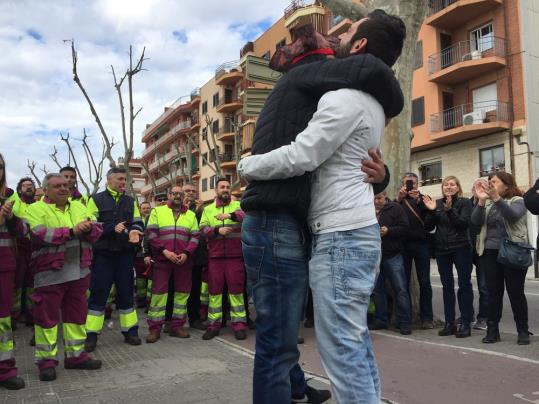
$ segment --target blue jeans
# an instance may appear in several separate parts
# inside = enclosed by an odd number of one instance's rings
[[[243,221],[241,236],[248,284],[251,290],[256,310],[256,342],[253,381],[253,402],[263,404],[289,404],[292,397],[303,397],[306,385],[303,372],[298,364],[299,354],[297,347],[297,339],[307,294],[309,244],[304,224],[291,214],[260,211],[247,213]]]
[[[407,279],[408,290],[410,282],[412,269],[412,260],[415,264],[416,274],[418,279],[420,296],[419,300],[420,310],[420,317],[421,321],[433,321],[432,290],[430,276],[430,254],[427,242],[410,245],[405,245],[405,250],[403,254],[404,266]]]
[[[313,239],[312,255],[309,267],[309,278],[313,296],[317,342],[323,367],[330,380],[334,397],[337,403],[351,403],[378,404],[380,400],[380,384],[377,366],[367,325],[367,312],[371,294],[373,290],[378,270],[381,244],[379,225],[374,225],[349,231],[337,232],[315,235]]]
[[[395,296],[397,325],[411,325],[411,311],[410,296],[408,291],[404,269],[402,256],[399,254],[390,258],[382,259],[380,265],[380,273],[377,280],[373,295],[375,306],[375,319],[381,324],[388,325],[388,315],[385,282],[386,278],[388,279]]]
[[[451,253],[437,256],[436,259],[443,289],[443,297],[445,322],[453,324],[455,321],[455,298],[453,268],[454,263],[458,276],[458,301],[463,325],[470,325],[473,317],[473,291],[471,282],[472,260],[472,251],[470,246],[462,247]]]

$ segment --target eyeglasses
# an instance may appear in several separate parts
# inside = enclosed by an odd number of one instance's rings
[[[166,198],[160,198],[156,199],[157,202],[161,202],[166,201]]]
[[[170,192],[170,195],[175,196],[180,196],[184,193],[180,192]]]

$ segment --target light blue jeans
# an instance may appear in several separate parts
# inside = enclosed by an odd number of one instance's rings
[[[378,272],[381,253],[380,227],[376,224],[366,227],[349,231],[313,235],[312,254],[309,267],[309,280],[313,295],[317,342],[323,367],[331,382],[333,395],[338,404],[378,404],[380,400],[380,383],[378,370],[367,325],[367,313],[370,297],[373,290]]]

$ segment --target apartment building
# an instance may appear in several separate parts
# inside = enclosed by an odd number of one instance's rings
[[[524,51],[520,4],[519,0],[429,0],[426,18],[420,32],[417,44],[412,96],[412,128],[413,134],[411,160],[411,170],[419,173],[423,192],[436,196],[441,194],[440,184],[443,177],[453,174],[460,179],[465,192],[469,194],[474,180],[496,171],[505,171],[513,173],[522,188],[527,188],[534,178],[530,146],[531,134],[528,118],[531,111],[527,111],[527,96],[524,69]]]

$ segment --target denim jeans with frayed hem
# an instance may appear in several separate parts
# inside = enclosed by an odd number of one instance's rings
[[[347,231],[320,234],[313,236],[312,256],[309,267],[309,280],[313,295],[317,343],[324,369],[330,380],[334,399],[339,403],[370,404],[378,404],[380,400],[380,383],[378,370],[367,325],[367,312],[371,294],[374,288],[379,266],[381,243],[378,223],[363,228]]]
[[[309,244],[304,224],[291,214],[263,211],[247,212],[243,221],[241,234],[244,260],[247,274],[248,287],[251,291],[256,311],[256,342],[253,381],[253,403],[262,404],[289,404],[292,397],[304,397],[306,384],[304,374],[298,363],[300,353],[296,345],[307,293],[308,262]]]

